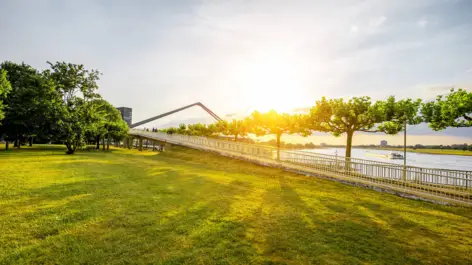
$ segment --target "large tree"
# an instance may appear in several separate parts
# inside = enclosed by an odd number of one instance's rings
[[[105,138],[107,142],[106,149],[109,150],[109,144],[113,138],[113,140],[120,140],[126,135],[128,131],[128,127],[126,123],[122,118],[120,112],[112,105],[104,99],[96,99],[88,103],[90,110],[90,126],[87,127],[87,133],[95,139],[97,147],[95,148],[99,149],[100,140],[102,140],[103,150],[105,150]]]
[[[249,133],[250,125],[250,118],[247,118],[243,120],[238,120],[234,119],[229,122],[225,120],[219,120],[215,125],[216,130],[217,128],[218,133],[229,136],[233,136],[235,141],[237,141],[239,136],[243,137],[247,135]]]
[[[98,70],[88,70],[82,65],[60,62],[53,64],[49,62],[51,69],[45,71],[45,75],[54,82],[57,91],[62,98],[63,102],[62,107],[59,112],[60,116],[57,121],[58,127],[58,139],[63,141],[67,148],[67,154],[73,154],[77,148],[84,144],[86,133],[92,130],[91,128],[97,122],[94,114],[95,108],[92,107],[92,101],[100,98],[100,96],[96,91],[98,88],[97,82],[100,74]]]
[[[378,123],[384,121],[384,117],[377,107],[372,103],[370,97],[355,97],[346,101],[342,99],[326,99],[324,96],[322,99],[316,102],[315,106],[310,109],[310,129],[317,131],[326,132],[330,133],[337,137],[345,133],[347,138],[345,157],[351,157],[351,151],[353,136],[356,131],[369,131]]]
[[[422,118],[419,114],[419,110],[421,106],[421,99],[414,100],[409,98],[397,101],[394,96],[390,96],[386,101],[381,101],[377,102],[377,108],[383,116],[383,122],[377,126],[377,131],[386,133],[387,134],[396,134],[400,132],[405,130],[406,125],[416,125],[422,122]]]
[[[349,158],[351,154],[353,137],[356,131],[367,132],[383,132],[389,134],[396,134],[405,129],[405,123],[413,125],[422,121],[418,114],[418,110],[422,100],[405,99],[398,101],[392,96],[385,101],[378,101],[373,104],[370,97],[354,97],[346,101],[342,99],[327,99],[324,97],[320,100],[316,102],[315,106],[311,108],[309,126],[312,130],[331,133],[336,137],[346,133],[346,149],[345,156]]]
[[[442,130],[448,127],[472,127],[472,92],[467,92],[466,90],[462,89],[455,90],[451,89],[449,94],[445,97],[440,94],[435,101],[428,102],[423,104],[421,111],[424,121],[429,123],[429,125],[434,131]]]
[[[1,122],[5,116],[3,110],[4,105],[3,104],[3,99],[5,99],[7,95],[10,91],[11,89],[11,85],[6,76],[7,72],[5,70],[1,69],[0,70],[0,124],[1,126]]]
[[[60,98],[54,88],[54,84],[42,76],[37,70],[26,64],[18,64],[10,62],[3,62],[0,67],[7,72],[7,77],[11,84],[12,89],[10,95],[5,101],[7,105],[4,124],[0,128],[0,134],[4,134],[7,140],[15,140],[15,146],[20,147],[20,142],[25,142],[28,138],[31,146],[33,137],[38,136],[46,139],[51,133],[51,129],[55,109],[61,102]]]
[[[287,134],[299,134],[306,137],[309,133],[305,126],[303,126],[304,120],[303,116],[299,115],[292,115],[285,113],[278,113],[274,110],[271,111],[263,113],[256,111],[253,112],[250,118],[248,126],[251,128],[251,132],[259,136],[271,135],[275,135],[278,152],[277,153],[277,158],[280,159],[280,152],[279,154],[281,139],[282,135]]]
[[[228,124],[228,132],[229,134],[234,136],[234,141],[237,141],[239,136],[244,137],[249,133],[250,129],[250,120],[246,118],[247,119],[242,120],[238,120],[234,119],[229,123]]]

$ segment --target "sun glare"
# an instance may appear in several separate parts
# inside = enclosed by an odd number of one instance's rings
[[[243,73],[242,88],[244,92],[246,104],[252,108],[261,111],[266,111],[274,109],[280,112],[289,112],[300,104],[299,100],[301,97],[301,89],[300,79],[297,75],[297,66],[294,61],[289,58],[281,56],[277,54],[268,54],[264,56],[249,62]]]

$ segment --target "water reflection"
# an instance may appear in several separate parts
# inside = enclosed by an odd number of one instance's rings
[[[472,170],[472,156],[444,155],[428,154],[407,152],[407,165],[413,166],[433,168],[438,168],[462,170]],[[351,155],[353,158],[357,158],[403,165],[403,160],[394,160],[386,158],[386,156],[393,151],[386,150],[366,149],[356,148],[352,150]],[[345,150],[344,148],[326,148],[322,149],[309,149],[303,151],[332,155],[336,155],[336,150],[339,156],[344,156]]]

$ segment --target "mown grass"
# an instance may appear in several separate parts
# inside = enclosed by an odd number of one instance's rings
[[[316,178],[307,177],[237,161],[207,153],[176,147],[169,152],[157,153],[118,149],[107,152],[81,152],[74,155],[65,155],[63,148],[0,150],[0,264],[472,264],[472,212],[470,208],[450,207],[412,200]]]

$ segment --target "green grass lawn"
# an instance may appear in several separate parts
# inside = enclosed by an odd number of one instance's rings
[[[470,208],[451,207],[411,200],[369,190],[255,165],[193,150],[175,147],[171,152],[157,153],[118,149],[107,152],[81,152],[74,155],[65,155],[62,148],[51,147],[47,149],[25,148],[20,150],[0,151],[0,264],[472,264],[472,212]]]

